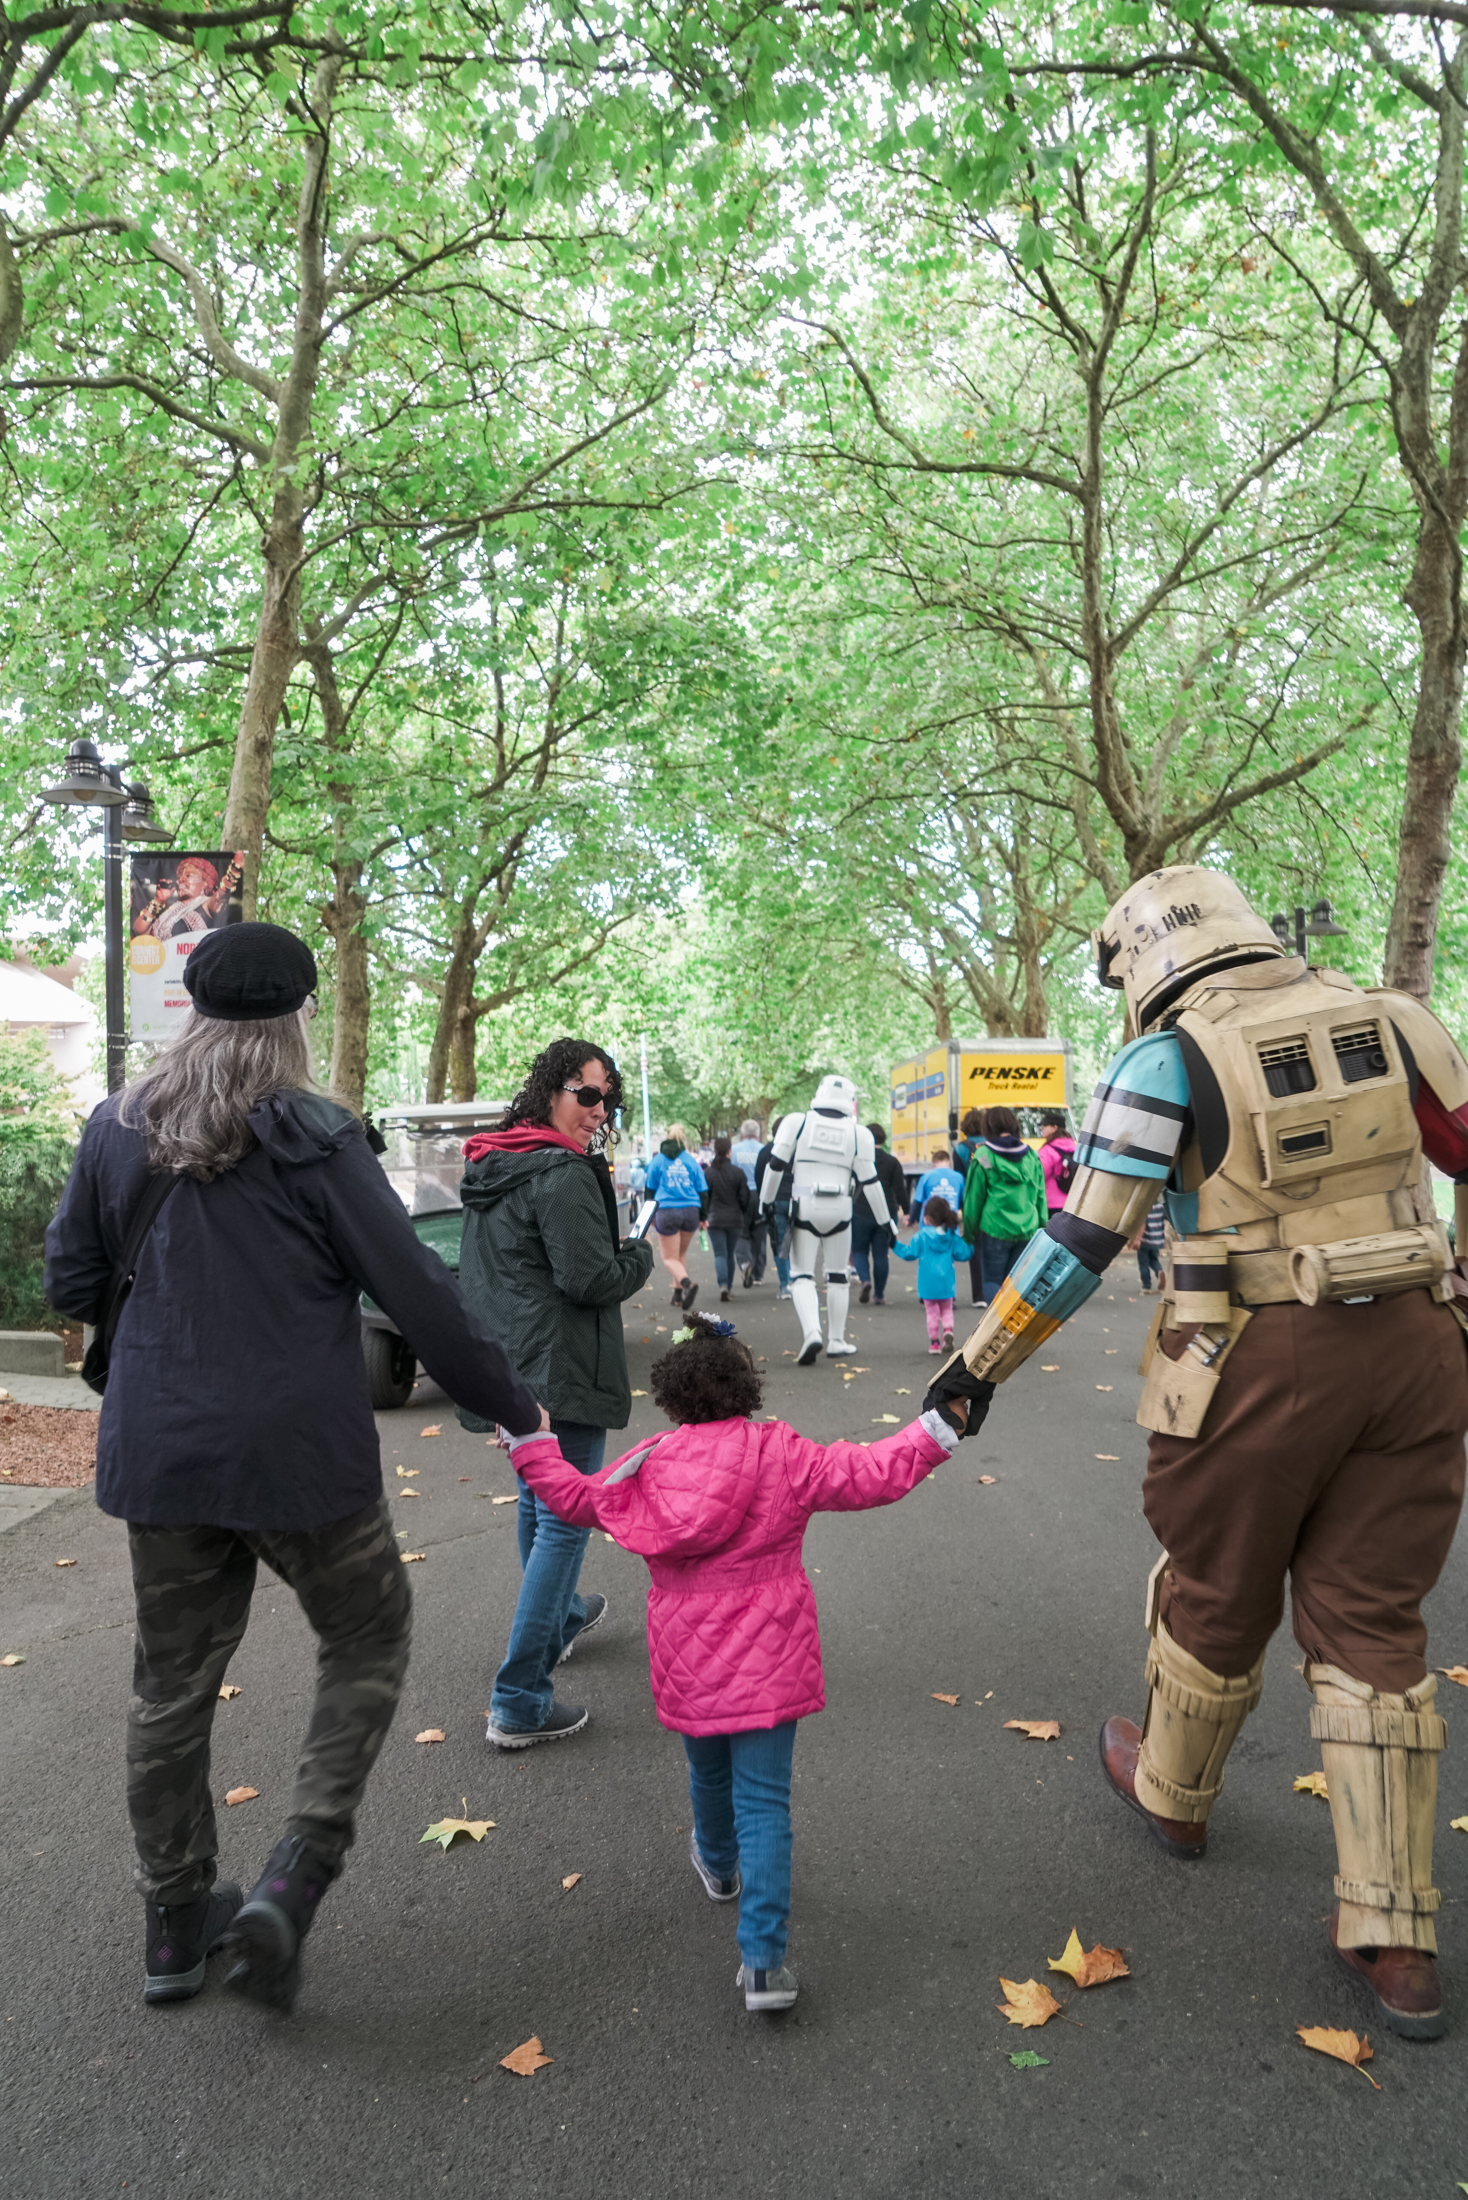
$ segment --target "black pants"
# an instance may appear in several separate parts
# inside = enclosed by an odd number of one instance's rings
[[[163,1527],[128,1524],[137,1616],[133,1694],[126,1733],[128,1804],[139,1861],[136,1880],[146,1897],[168,1905],[188,1904],[214,1883],[217,1833],[209,1781],[211,1732],[225,1670],[245,1631],[260,1558],[293,1590],[317,1636],[317,1686],[286,1827],[335,1864],[352,1842],[355,1810],[396,1709],[408,1663],[412,1600],[386,1502],[380,1501],[355,1516],[312,1532],[242,1532],[213,1526]]]

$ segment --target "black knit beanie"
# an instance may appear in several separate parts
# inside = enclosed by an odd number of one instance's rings
[[[298,1011],[318,986],[317,963],[305,943],[282,927],[263,922],[236,922],[204,934],[191,951],[182,978],[198,1013],[206,1018],[229,1021],[272,1020]]]

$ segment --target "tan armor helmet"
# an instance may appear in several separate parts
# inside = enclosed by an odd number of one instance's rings
[[[1093,937],[1100,984],[1125,991],[1131,1027],[1144,1033],[1183,991],[1214,970],[1284,956],[1289,952],[1226,874],[1196,866],[1172,866],[1153,871],[1131,885],[1116,902]]]

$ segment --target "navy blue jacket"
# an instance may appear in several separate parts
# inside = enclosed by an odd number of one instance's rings
[[[114,1341],[98,1434],[97,1501],[105,1512],[138,1523],[303,1531],[347,1518],[382,1497],[380,1454],[360,1340],[358,1295],[364,1288],[396,1324],[433,1378],[460,1404],[519,1433],[538,1425],[538,1406],[499,1345],[469,1314],[450,1271],[419,1238],[350,1111],[318,1096],[286,1092],[262,1102],[248,1120],[258,1142],[237,1166],[207,1183],[185,1176],[170,1194],[144,1246]],[[118,1123],[116,1095],[89,1117],[57,1216],[46,1233],[46,1291],[52,1305],[77,1319],[94,1320],[148,1174],[144,1136]]]

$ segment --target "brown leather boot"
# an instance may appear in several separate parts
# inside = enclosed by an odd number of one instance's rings
[[[1104,1776],[1121,1799],[1142,1818],[1155,1839],[1170,1855],[1185,1860],[1200,1858],[1206,1853],[1207,1824],[1172,1820],[1150,1812],[1137,1798],[1134,1783],[1142,1736],[1141,1729],[1125,1718],[1112,1717],[1103,1726],[1100,1737],[1100,1753]]]
[[[1342,1963],[1372,1993],[1388,2027],[1403,2037],[1423,2039],[1439,2038],[1447,2029],[1435,1956],[1411,1947],[1340,1948],[1337,1943],[1338,1912],[1333,1912],[1329,1922],[1330,1941]]]

